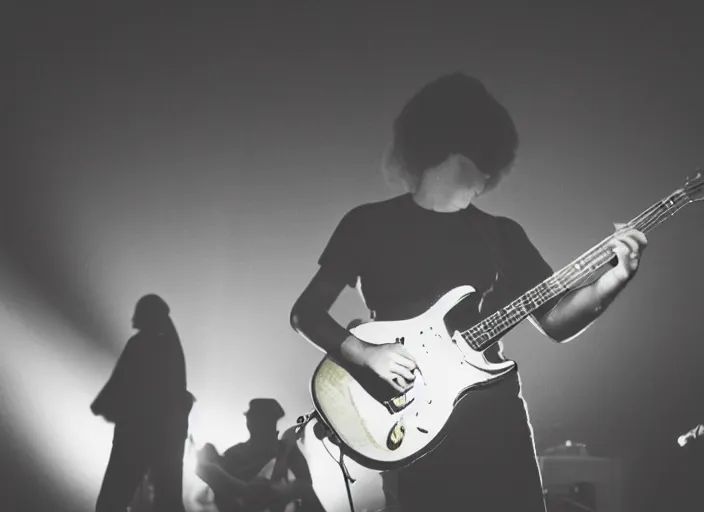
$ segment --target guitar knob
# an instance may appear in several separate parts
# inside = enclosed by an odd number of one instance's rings
[[[393,451],[399,448],[402,443],[405,436],[405,428],[401,422],[402,421],[397,421],[391,429],[387,437],[387,448]]]

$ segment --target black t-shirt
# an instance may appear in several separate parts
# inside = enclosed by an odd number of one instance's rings
[[[500,308],[552,275],[553,271],[528,238],[522,227],[511,219],[491,215],[471,205],[467,209],[450,213],[435,212],[419,206],[409,193],[385,201],[364,204],[349,211],[341,220],[319,259],[320,266],[334,268],[353,287],[358,285],[366,305],[375,320],[398,320],[420,315],[445,293],[458,286],[471,285],[480,293],[493,289],[485,298],[485,311],[493,311]],[[486,353],[490,359],[495,359],[501,347],[497,344]],[[455,328],[467,328],[471,325],[456,325]]]

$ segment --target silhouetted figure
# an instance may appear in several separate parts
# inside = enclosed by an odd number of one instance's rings
[[[108,382],[91,406],[92,412],[115,424],[112,451],[96,506],[96,512],[125,511],[147,471],[154,489],[154,510],[161,512],[174,512],[185,511],[182,499],[182,470],[185,444],[188,428],[188,417],[195,398],[187,391],[185,358],[177,331],[170,317],[168,305],[158,295],[146,295],[137,302],[132,322],[138,333],[129,339]]]
[[[221,512],[262,511],[283,512],[324,511],[312,488],[312,479],[306,462],[297,445],[295,428],[288,429],[279,440],[277,424],[285,412],[275,399],[258,398],[250,401],[249,410],[245,413],[250,439],[228,448],[221,457],[212,444],[206,444],[199,453],[197,473],[213,490],[216,504]]]

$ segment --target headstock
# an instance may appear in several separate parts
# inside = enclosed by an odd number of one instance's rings
[[[704,176],[701,170],[698,170],[695,176],[691,178],[688,177],[685,185],[682,190],[685,195],[691,203],[692,202],[699,201],[704,199]]]

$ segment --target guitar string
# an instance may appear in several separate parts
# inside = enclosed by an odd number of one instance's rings
[[[572,264],[554,275],[546,281],[544,286],[540,285],[528,293],[528,298],[540,301],[540,299],[549,300],[551,293],[559,293],[570,286],[575,281],[582,280],[586,275],[594,272],[600,265],[592,265],[574,272],[575,264]],[[526,301],[514,301],[507,309],[508,313],[496,315],[500,318],[489,319],[489,323],[493,324],[489,333],[495,335],[496,327],[503,328],[513,320],[523,315]],[[645,224],[645,230],[649,229],[665,220],[665,216],[673,214],[684,205],[673,205],[666,208],[664,212],[660,212],[654,217],[650,217]],[[613,238],[614,234],[596,246],[577,261],[583,261],[602,251],[601,256],[609,255],[603,263],[614,257],[612,253],[604,251],[605,245]],[[636,227],[642,217],[652,215],[652,210],[659,210],[667,202],[663,201],[655,205],[628,224]],[[560,278],[567,281],[567,286],[562,282]]]
[[[615,234],[608,237],[568,265],[509,305],[491,315],[479,323],[463,332],[462,336],[471,344],[476,344],[481,351],[489,347],[488,342],[492,340],[507,328],[520,321],[543,304],[595,272],[613,258],[613,252],[608,250],[607,245],[615,238]],[[646,210],[625,225],[637,229],[642,222],[641,229],[646,232],[656,227],[692,201],[683,190],[678,190],[666,198],[652,205]],[[583,262],[591,260],[593,264],[585,266]]]
[[[550,292],[559,293],[573,286],[575,282],[581,281],[597,270],[605,263],[613,258],[613,252],[608,250],[606,246],[616,235],[612,235],[599,244],[589,253],[578,261],[583,261],[591,256],[597,258],[597,265],[588,265],[575,272],[575,265],[570,266],[555,275],[557,285],[548,283],[548,287],[541,287],[529,294],[532,299],[547,301],[551,299]],[[660,211],[663,205],[667,205],[667,201],[655,205],[649,210],[656,210],[656,216],[652,215],[652,211],[645,212],[627,225],[638,228],[643,217],[648,217],[641,228],[646,232],[660,224],[688,203],[677,204],[673,201],[664,211]],[[512,319],[524,312],[514,307],[507,319]],[[524,307],[525,304],[518,304]]]

